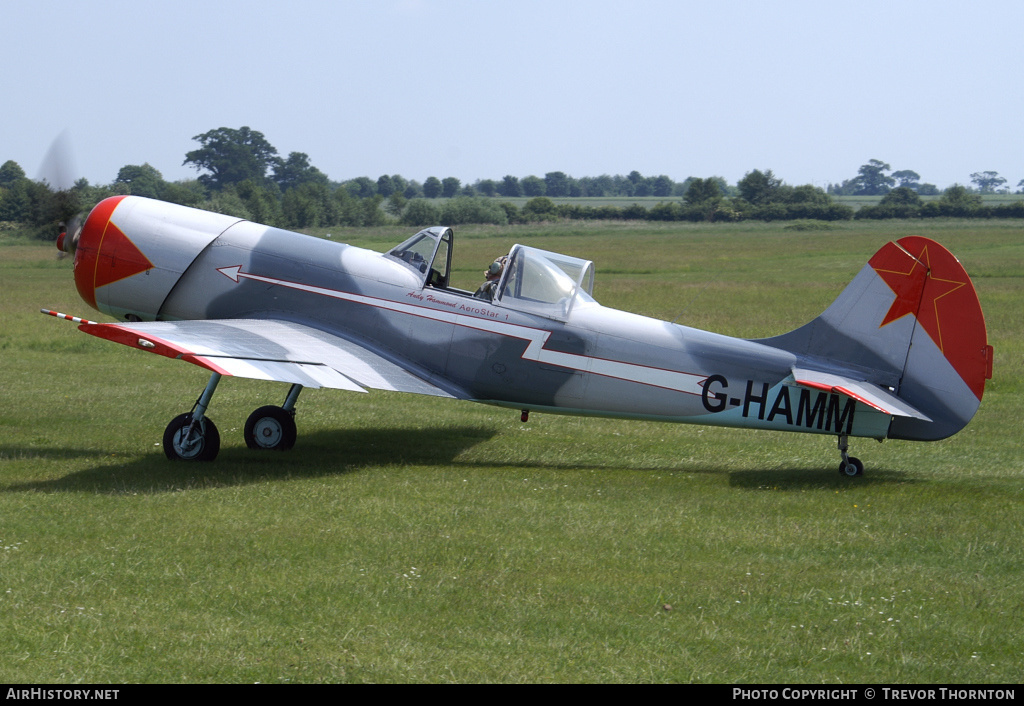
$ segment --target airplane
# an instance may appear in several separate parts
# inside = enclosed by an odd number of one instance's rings
[[[84,333],[206,369],[211,378],[191,410],[172,419],[162,438],[168,460],[213,461],[221,445],[218,429],[207,413],[223,375],[290,383],[283,405],[264,405],[252,413],[244,426],[245,445],[256,450],[287,450],[296,443],[295,405],[303,388],[395,390],[518,409],[524,422],[531,411],[835,435],[844,476],[862,476],[864,464],[848,453],[850,438],[938,440],[956,433],[970,421],[980,404],[993,361],[980,302],[966,270],[945,247],[926,237],[908,236],[882,246],[822,315],[792,332],[764,339],[735,338],[604,307],[593,298],[593,262],[516,243],[499,263],[500,277],[489,300],[450,285],[455,233],[445,226],[430,227],[382,253],[218,214],[135,196],[114,196],[99,202],[75,231],[60,233],[57,248],[74,256],[74,281],[84,302],[119,321],[100,323],[43,308],[43,313],[74,321]]]

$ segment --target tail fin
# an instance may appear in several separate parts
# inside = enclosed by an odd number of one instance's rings
[[[828,309],[814,321],[787,334],[759,342],[795,353],[804,366],[841,371],[892,390],[902,399],[931,418],[931,422],[909,417],[894,417],[888,437],[929,441],[948,437],[963,428],[975,414],[983,395],[985,383],[992,376],[992,347],[988,344],[984,318],[974,286],[960,262],[945,247],[926,237],[909,236],[883,246]]]

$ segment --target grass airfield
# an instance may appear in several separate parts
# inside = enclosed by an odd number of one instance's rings
[[[0,680],[10,683],[503,682],[1018,683],[1024,664],[1024,463],[1020,439],[1024,374],[1024,224],[1017,222],[844,222],[827,231],[793,231],[780,224],[693,225],[592,223],[458,229],[455,248],[456,286],[475,288],[486,265],[516,241],[592,259],[597,266],[596,299],[610,306],[734,335],[757,337],[788,331],[820,313],[885,241],[912,233],[934,237],[961,259],[978,289],[995,353],[995,372],[975,421],[952,439],[929,444],[854,440],[851,452],[866,462],[865,478],[840,477],[834,437],[538,415],[523,425],[514,411],[410,395],[306,390],[298,402],[299,441],[287,455],[247,451],[241,429],[253,408],[282,402],[288,386],[225,378],[208,413],[221,430],[222,452],[214,464],[170,464],[159,445],[167,421],[190,408],[208,376],[193,366],[109,344],[36,312],[42,306],[103,321],[75,293],[70,264],[48,246],[0,240]],[[332,239],[381,250],[412,234],[409,229],[333,230]]]

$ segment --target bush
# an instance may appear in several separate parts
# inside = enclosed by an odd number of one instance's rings
[[[440,210],[429,201],[425,199],[412,199],[409,202],[401,218],[401,223],[408,226],[421,227],[435,225],[441,222],[440,214]]]
[[[920,210],[921,217],[930,217],[986,218],[993,216],[993,209],[989,207],[967,203],[952,202],[941,199],[940,200],[925,203]]]
[[[648,220],[648,209],[641,205],[636,203],[635,203],[621,209],[621,218],[629,220]]]
[[[856,212],[854,217],[859,220],[864,219],[898,219],[917,218],[922,216],[922,206],[911,204],[903,204],[897,203],[883,204],[862,206],[860,210]]]
[[[1016,201],[1011,203],[998,204],[991,209],[991,216],[997,218],[1024,218],[1024,201]]]
[[[508,225],[508,216],[505,210],[488,198],[466,197],[458,197],[448,201],[442,206],[440,214],[441,223],[451,226],[470,223],[479,224]]]
[[[655,221],[674,221],[683,220],[684,209],[680,203],[676,202],[663,202],[657,204],[649,209],[647,219]]]
[[[497,205],[505,212],[508,223],[518,223],[522,222],[521,214],[519,208],[513,204],[508,202],[502,202]]]
[[[527,222],[537,221],[554,220],[559,216],[557,207],[549,197],[539,196],[529,200],[524,206],[521,212],[521,217]]]

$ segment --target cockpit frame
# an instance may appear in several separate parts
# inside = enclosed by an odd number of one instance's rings
[[[577,304],[594,302],[592,295],[595,275],[594,262],[521,244],[515,244],[509,252],[506,264],[491,304],[566,321]],[[445,227],[432,227],[420,231],[384,255],[403,264],[419,277],[421,287],[431,287],[462,296],[473,296],[470,292],[450,287],[450,278],[453,247],[453,230]]]

